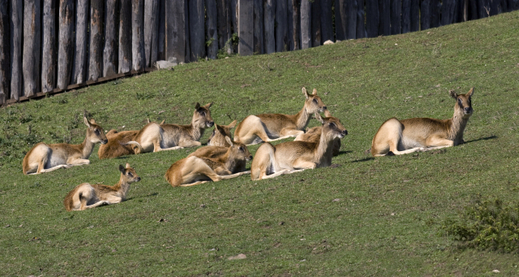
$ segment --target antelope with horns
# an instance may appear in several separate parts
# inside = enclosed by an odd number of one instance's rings
[[[126,200],[126,195],[130,187],[130,183],[137,182],[141,180],[141,179],[136,173],[134,169],[127,163],[125,168],[121,165],[118,167],[121,174],[119,182],[115,186],[110,186],[99,184],[92,185],[88,183],[84,183],[77,186],[67,194],[64,200],[64,204],[67,211],[72,211],[83,210],[97,207],[101,205],[106,205],[119,203]]]
[[[347,131],[338,119],[334,117],[330,117],[322,118],[317,112],[315,116],[322,124],[320,139],[317,143],[305,141],[292,141],[280,143],[275,146],[267,142],[259,147],[252,162],[251,169],[251,179],[254,180],[273,178],[283,174],[291,173],[307,169],[330,166],[331,164],[334,141],[337,137],[340,139],[347,135]]]
[[[160,151],[181,149],[185,147],[189,147],[200,146],[201,144],[199,140],[203,134],[205,129],[213,126],[214,122],[209,109],[212,105],[212,102],[203,106],[196,102],[195,110],[193,114],[191,124],[187,125],[165,124],[149,123],[140,131],[135,140],[127,143],[133,145],[134,151],[135,153],[154,152]]]
[[[308,124],[310,119],[310,115],[317,112],[323,112],[327,108],[318,95],[315,88],[312,94],[309,94],[303,86],[302,91],[306,98],[303,108],[296,115],[276,114],[270,114],[250,115],[237,125],[234,135],[234,141],[240,142],[248,145],[262,142],[269,142],[290,137],[295,137],[300,134],[304,133],[304,130]]]
[[[86,136],[82,144],[74,145],[64,143],[54,144],[46,144],[42,142],[35,145],[25,156],[22,163],[23,173],[27,175],[32,174],[38,174],[53,171],[57,169],[81,165],[90,164],[89,157],[91,154],[96,143],[106,144],[107,140],[103,128],[97,124],[94,119],[87,120],[86,110],[83,117],[85,125],[87,125]]]
[[[249,151],[245,145],[241,143],[234,143],[226,136],[229,146],[226,153],[213,158],[189,156],[174,163],[167,171],[165,175],[166,180],[174,187],[181,186],[191,186],[201,184],[211,180],[214,182],[225,179],[229,179],[250,173],[249,171],[238,172],[238,165],[252,159],[252,157]]]
[[[469,119],[473,112],[471,102],[471,98],[474,92],[474,87],[468,93],[458,95],[454,90],[449,91],[450,96],[456,100],[453,117],[449,119],[443,120],[428,118],[414,118],[399,120],[395,118],[391,118],[383,123],[373,138],[370,151],[373,156],[396,155],[411,153],[418,151],[425,151],[458,145],[463,143],[463,133]]]
[[[295,139],[295,141],[305,141],[309,142],[318,143],[320,140],[320,138],[322,130],[322,126],[316,126],[306,131],[308,132],[298,135]],[[337,156],[339,154],[341,145],[341,140],[340,138],[336,138],[335,140],[334,138],[333,152],[333,156]],[[325,110],[323,114],[327,117],[332,117],[331,112],[330,114],[329,110]]]

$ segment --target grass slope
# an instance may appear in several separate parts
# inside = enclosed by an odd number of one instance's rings
[[[174,71],[159,71],[0,109],[0,177],[0,249],[1,274],[21,276],[94,275],[172,275],[191,276],[204,275],[413,276],[455,275],[459,276],[492,275],[495,269],[508,276],[519,274],[517,256],[510,254],[458,249],[452,239],[440,232],[443,221],[457,216],[476,195],[497,197],[506,202],[517,201],[518,168],[519,12],[514,12],[484,19],[415,33],[343,42],[307,50],[193,63],[176,67]],[[342,153],[333,160],[334,166],[256,182],[245,176],[236,179],[186,188],[171,188],[162,176],[173,162],[186,156],[192,149],[139,155],[99,161],[96,146],[90,165],[33,176],[23,176],[20,163],[26,151],[38,141],[81,143],[85,130],[81,116],[84,108],[106,129],[130,130],[142,127],[147,119],[172,123],[189,123],[196,102],[214,102],[212,113],[216,123],[226,124],[251,114],[270,112],[296,113],[303,105],[302,86],[317,90],[332,113],[343,121],[350,134],[343,140]],[[477,88],[473,99],[474,113],[465,132],[466,144],[440,151],[374,159],[364,153],[381,123],[389,117],[423,117],[450,118],[455,103],[448,95],[449,88],[465,94],[471,87]],[[67,192],[82,182],[115,184],[119,177],[117,166],[129,162],[143,180],[131,186],[128,202],[81,212],[65,212],[62,201]],[[239,254],[246,254],[246,260],[228,260]],[[207,141],[209,130],[201,141]]]

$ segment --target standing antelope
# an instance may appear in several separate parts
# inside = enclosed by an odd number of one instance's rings
[[[315,116],[322,124],[320,139],[317,143],[305,141],[292,141],[280,143],[275,146],[267,142],[259,147],[252,162],[251,169],[251,179],[254,180],[273,178],[283,174],[291,173],[307,169],[330,166],[331,164],[334,141],[337,138],[342,138],[347,135],[347,131],[338,119],[334,117],[330,117],[322,118],[317,112]]]
[[[240,164],[243,164],[247,161],[253,159],[249,151],[245,145],[241,143],[233,143],[228,136],[226,138],[230,146],[229,146],[226,153],[213,158],[189,156],[174,163],[167,171],[165,175],[166,180],[174,187],[181,186],[191,186],[201,184],[211,180],[215,182],[221,180],[234,178],[250,172],[248,171],[238,172],[241,168]]]
[[[250,115],[240,122],[235,131],[234,136],[234,141],[243,143],[248,145],[262,142],[269,142],[295,136],[305,132],[303,131],[309,123],[311,113],[322,112],[327,108],[318,95],[315,88],[312,94],[309,94],[303,86],[302,91],[306,98],[303,108],[296,115],[276,114],[270,114]]]
[[[306,131],[308,132],[298,135],[295,139],[295,141],[304,141],[318,143],[320,140],[320,138],[322,130],[322,126],[316,126]],[[336,138],[335,140],[334,138],[333,152],[333,156],[337,156],[340,152],[341,143],[341,139],[340,138]],[[332,117],[332,116],[328,109],[324,111],[325,118],[326,117]]]
[[[84,118],[84,122],[87,126],[86,137],[82,144],[74,145],[64,143],[54,144],[46,144],[42,142],[35,145],[25,156],[22,163],[23,173],[27,175],[32,174],[38,174],[53,171],[60,168],[67,168],[80,165],[90,164],[89,157],[93,150],[95,144],[99,142],[104,145],[107,141],[107,140],[102,127],[97,124],[94,119],[87,120],[85,111]]]
[[[372,146],[370,150],[373,156],[382,156],[390,154],[398,155],[453,146],[463,143],[463,133],[469,119],[473,112],[471,101],[471,97],[475,91],[473,87],[468,93],[459,95],[452,90],[448,92],[456,101],[454,108],[454,116],[450,119],[443,120],[428,118],[414,118],[399,120],[395,118],[391,118],[383,123],[375,135],[372,142]]]
[[[137,182],[141,180],[141,179],[136,173],[134,169],[127,163],[125,168],[121,165],[118,167],[121,174],[119,182],[115,186],[110,186],[99,184],[92,185],[88,183],[84,183],[77,186],[67,194],[64,200],[64,204],[67,211],[71,211],[84,210],[90,208],[94,208],[99,206],[119,203],[126,200],[126,195],[130,187],[130,183]]]

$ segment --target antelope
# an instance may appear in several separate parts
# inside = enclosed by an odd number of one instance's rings
[[[126,195],[130,187],[130,183],[139,182],[141,179],[136,173],[134,169],[126,162],[126,168],[119,164],[119,170],[121,174],[119,182],[115,186],[110,186],[99,184],[92,185],[88,183],[83,183],[77,186],[67,194],[64,200],[64,205],[67,211],[72,211],[83,210],[97,207],[101,205],[106,205],[119,203],[126,200]]]
[[[223,146],[227,147],[229,146],[227,143],[225,138],[226,136],[231,137],[231,129],[235,127],[237,122],[236,120],[235,120],[228,125],[216,125],[215,123],[215,127],[207,143],[208,146]]]
[[[22,163],[23,173],[27,175],[32,174],[38,174],[53,171],[62,168],[68,168],[75,166],[90,164],[89,157],[91,154],[96,143],[107,144],[107,139],[102,127],[97,124],[94,119],[87,120],[86,111],[83,118],[85,124],[87,127],[86,136],[82,144],[74,145],[64,143],[54,144],[46,144],[42,142],[35,145],[25,156]]]
[[[127,144],[132,144],[136,154],[140,153],[182,149],[188,147],[200,146],[201,144],[199,140],[203,134],[205,129],[213,126],[214,122],[211,116],[209,108],[212,106],[212,102],[203,106],[196,102],[195,110],[190,125],[164,124],[150,123],[141,129],[135,140],[127,142]]]
[[[258,149],[252,162],[251,169],[251,180],[258,180],[272,178],[285,174],[297,172],[307,169],[330,166],[331,164],[334,141],[337,138],[341,139],[348,133],[338,118],[332,117],[327,117],[323,118],[316,112],[315,117],[322,123],[321,134],[318,142],[298,141],[292,141],[280,143],[275,146],[268,142],[261,145]]]
[[[296,115],[276,114],[270,114],[250,115],[240,122],[236,128],[234,135],[234,141],[243,143],[248,145],[255,144],[262,142],[270,142],[291,137],[295,137],[300,134],[304,133],[304,130],[308,124],[312,113],[319,112],[323,112],[327,108],[318,95],[316,89],[314,89],[312,94],[309,94],[303,86],[302,91],[306,98],[303,108]]]
[[[227,143],[230,145],[227,149],[226,153],[213,158],[189,156],[174,163],[171,166],[167,171],[165,175],[166,180],[174,187],[183,186],[192,186],[204,183],[210,180],[215,182],[221,180],[234,178],[246,174],[250,173],[250,171],[241,171],[240,165],[252,159],[252,156],[246,146],[241,143],[233,143],[229,137],[226,137]]]
[[[317,143],[320,141],[321,132],[322,130],[322,126],[316,126],[306,131],[308,132],[298,135],[295,139],[295,141],[305,141]],[[336,138],[335,140],[334,138],[333,152],[333,156],[337,156],[340,152],[341,142],[340,138]],[[330,114],[329,110],[325,110],[324,113],[325,117],[332,117],[331,112]]]
[[[469,119],[473,112],[471,102],[471,98],[474,92],[472,87],[468,93],[459,95],[451,89],[448,94],[456,100],[453,117],[449,119],[443,120],[428,118],[414,118],[399,120],[396,118],[391,118],[384,122],[378,130],[373,139],[370,151],[373,156],[395,155],[399,155],[411,153],[418,151],[425,151],[454,146],[464,143],[463,138],[463,133]]]

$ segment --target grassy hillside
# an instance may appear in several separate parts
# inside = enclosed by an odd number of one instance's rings
[[[519,12],[514,12],[480,20],[409,34],[349,41],[306,50],[178,65],[173,71],[161,71],[107,83],[0,109],[0,200],[0,265],[3,274],[17,276],[96,275],[145,275],[196,276],[202,275],[365,276],[434,276],[441,275],[474,276],[493,275],[495,269],[508,276],[519,275],[517,254],[461,248],[442,228],[447,220],[454,219],[479,196],[517,203],[519,176],[518,170],[519,74]],[[333,160],[333,166],[262,181],[252,181],[246,176],[231,180],[185,188],[172,188],[162,176],[173,162],[184,157],[194,149],[145,154],[99,161],[96,146],[89,165],[33,176],[23,176],[20,163],[26,152],[38,141],[81,143],[86,132],[81,116],[84,108],[106,129],[130,130],[142,128],[147,119],[184,124],[190,122],[195,104],[213,102],[212,114],[216,124],[226,124],[251,114],[270,112],[295,113],[302,108],[304,97],[300,91],[303,86],[316,89],[333,114],[340,119],[350,133],[343,140],[341,154]],[[451,118],[455,102],[447,95],[450,88],[464,94],[474,86],[473,113],[465,132],[466,144],[444,150],[375,159],[365,153],[378,127],[389,117]],[[115,184],[119,178],[118,165],[129,162],[143,180],[132,185],[127,202],[80,212],[65,212],[62,202],[67,192],[82,182]],[[246,259],[228,259],[245,253]],[[207,142],[208,130],[201,141]],[[249,148],[254,154],[258,146]]]

